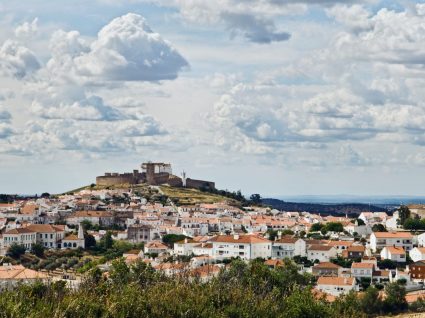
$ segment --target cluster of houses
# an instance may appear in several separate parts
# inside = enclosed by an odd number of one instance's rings
[[[113,190],[83,190],[77,193],[50,198],[17,201],[9,204],[0,204],[0,260],[13,244],[23,245],[28,252],[37,243],[48,249],[85,249],[85,231],[99,241],[107,230],[112,230],[114,240],[122,240],[134,243],[144,243],[144,249],[131,251],[122,255],[128,263],[141,259],[169,276],[187,271],[206,280],[218,274],[230,258],[239,258],[243,260],[263,259],[267,266],[274,267],[284,266],[284,259],[295,259],[300,272],[308,272],[317,279],[317,291],[335,297],[353,290],[358,292],[365,281],[374,284],[382,284],[403,279],[410,288],[420,288],[425,280],[425,234],[413,234],[399,228],[397,211],[392,215],[382,212],[363,212],[355,219],[302,212],[280,211],[264,207],[239,208],[224,202],[211,204],[205,203],[188,206],[175,206],[171,201],[166,204],[150,203],[145,198],[130,190],[117,189]],[[341,224],[344,232],[327,232],[325,240],[320,232],[312,231],[314,224],[326,224],[332,222]],[[182,239],[171,246],[163,243],[162,238],[170,234],[181,235]],[[375,224],[383,225],[387,232],[372,232]],[[6,278],[7,268],[0,269],[0,282]],[[102,264],[103,268],[107,270],[109,264]],[[38,273],[31,272],[32,277],[37,277]],[[183,258],[190,262],[175,261]],[[88,231],[82,229],[90,223]],[[169,261],[171,255],[174,261]]]

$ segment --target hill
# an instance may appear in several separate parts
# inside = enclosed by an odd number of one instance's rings
[[[160,190],[162,191],[164,195],[170,198],[175,204],[180,205],[188,205],[202,203],[214,203],[226,201],[233,205],[240,205],[240,202],[221,195],[208,192],[203,192],[199,190],[195,189],[174,187],[166,186],[159,186]]]
[[[131,189],[136,193],[148,198],[152,198],[153,200],[162,202],[168,198],[173,201],[174,204],[179,205],[190,205],[204,203],[216,203],[225,201],[232,205],[240,206],[242,204],[238,200],[232,199],[216,193],[205,192],[195,189],[189,188],[173,187],[166,185],[156,186],[152,186],[145,184],[129,185],[131,184],[120,184],[122,185],[105,186],[91,185],[78,188],[64,193],[65,194],[72,194],[82,190],[102,190],[106,189],[115,190],[120,189],[122,190]]]
[[[262,199],[262,204],[270,206],[275,209],[287,211],[304,212],[319,213],[327,215],[348,214],[353,215],[357,215],[364,211],[379,212],[388,212],[388,210],[384,208],[372,205],[355,203],[339,204],[327,204],[305,203],[288,202],[276,199],[270,198]]]

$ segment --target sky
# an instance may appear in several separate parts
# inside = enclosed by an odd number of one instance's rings
[[[423,1],[329,0],[108,0],[8,1],[0,0],[0,193],[58,193],[92,183],[105,172],[126,172],[139,168],[141,163],[148,161],[170,162],[177,176],[184,170],[189,177],[215,181],[218,188],[267,195],[351,194],[356,195],[424,195],[425,163],[425,5]]]

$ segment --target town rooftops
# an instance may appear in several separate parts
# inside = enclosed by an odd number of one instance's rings
[[[242,243],[249,244],[264,243],[268,243],[272,242],[267,239],[252,235],[219,235],[211,239],[211,242],[228,243]]]
[[[23,234],[36,233],[36,232],[31,230],[27,228],[14,228],[16,229],[12,229],[4,233],[5,234]]]
[[[67,236],[62,240],[65,241],[75,241],[80,240],[77,235],[73,234],[71,234]]]
[[[63,232],[64,230],[64,226],[59,225],[41,224],[31,224],[26,227],[26,228],[34,232],[43,233],[48,233]]]
[[[361,245],[354,245],[349,247],[348,246],[347,251],[352,252],[363,252],[365,251],[365,247]]]
[[[2,265],[4,266],[0,266],[0,280],[20,280],[33,279],[37,279],[48,278],[47,274],[28,269],[21,265]]]
[[[344,246],[349,247],[353,245],[353,242],[351,241],[329,241],[328,244],[330,246]]]
[[[317,264],[312,268],[317,269],[338,269],[342,267],[338,265],[330,262],[322,262]]]
[[[403,255],[405,254],[405,250],[401,247],[400,247],[389,246],[385,247],[388,251],[389,252],[392,254],[397,255]]]
[[[347,277],[319,277],[317,283],[317,285],[328,285],[347,286],[352,286],[354,283],[355,278],[351,277],[345,278]]]
[[[351,268],[366,269],[372,269],[374,268],[374,264],[372,263],[358,263],[354,262],[354,264],[353,262]]]
[[[373,235],[377,238],[399,238],[412,239],[413,237],[411,233],[407,232],[373,232],[372,235]]]
[[[160,249],[168,249],[168,247],[166,245],[159,241],[152,241],[150,242],[149,242],[145,244],[145,248]]]
[[[328,251],[332,249],[333,247],[334,246],[322,245],[315,244],[310,246],[309,245],[308,250],[312,251],[310,250],[317,251]]]
[[[288,243],[286,244],[292,243],[292,244],[296,243],[299,239],[299,238],[288,236],[285,236],[281,237],[282,238],[276,240],[275,243]]]

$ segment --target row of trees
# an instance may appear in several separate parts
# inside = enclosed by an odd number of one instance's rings
[[[327,232],[343,232],[344,230],[343,225],[339,222],[330,222],[325,224],[319,223],[317,223],[313,224],[310,230],[312,232],[320,231],[324,236]]]
[[[45,285],[39,283],[29,286],[20,286],[14,290],[0,292],[0,317],[267,317],[280,317],[284,318],[303,317],[323,318],[328,317],[353,317],[360,318],[382,314],[403,312],[409,309],[405,298],[406,292],[402,284],[392,283],[385,288],[386,297],[382,298],[380,293],[374,287],[370,287],[360,296],[352,292],[330,304],[324,297],[320,297],[311,289],[312,277],[299,274],[296,266],[291,261],[286,261],[284,267],[270,269],[261,261],[253,261],[248,264],[239,260],[233,261],[230,266],[216,277],[205,283],[196,278],[190,278],[184,274],[168,278],[155,271],[148,265],[141,261],[129,266],[120,258],[112,263],[108,278],[103,275],[98,268],[93,268],[78,290],[68,290],[62,282]],[[418,301],[409,308],[417,310],[425,310],[424,301]]]

